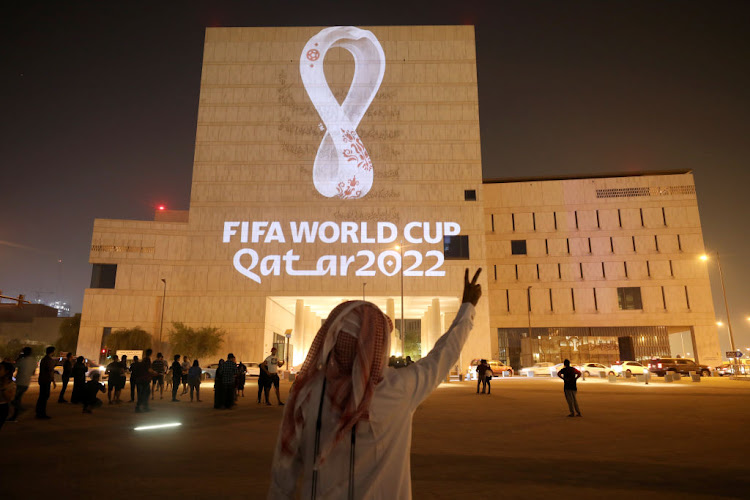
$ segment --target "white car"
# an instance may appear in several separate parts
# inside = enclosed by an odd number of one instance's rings
[[[540,362],[530,367],[522,368],[520,372],[522,376],[537,376],[541,375],[550,376],[551,374],[551,370],[555,368],[555,364],[550,362]]]
[[[576,367],[582,373],[584,377],[589,377],[591,376],[600,377],[602,373],[608,373],[608,368],[604,365],[600,363],[590,363],[584,363]]]
[[[646,373],[648,369],[640,363],[635,361],[618,361],[610,366],[608,373],[610,374],[614,374],[617,376],[622,376],[641,375]]]

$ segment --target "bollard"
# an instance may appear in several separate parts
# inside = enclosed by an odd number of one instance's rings
[[[677,382],[681,380],[681,376],[679,373],[675,372],[672,375],[673,381]]]
[[[673,378],[671,373],[666,373],[664,377],[664,381],[668,383],[669,383],[673,382]]]
[[[617,381],[617,377],[615,374],[612,374],[608,375],[608,382],[611,383],[616,383]]]
[[[701,382],[701,378],[700,374],[697,374],[693,372],[691,372],[691,378],[692,382]]]
[[[604,379],[608,378],[608,374],[604,371],[601,371],[600,374],[600,378]]]
[[[643,375],[636,375],[636,381],[639,382],[646,382],[646,376],[645,374]]]

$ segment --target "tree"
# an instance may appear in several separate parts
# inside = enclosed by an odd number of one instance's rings
[[[171,347],[173,352],[188,356],[193,359],[210,357],[216,354],[223,343],[226,332],[218,327],[202,327],[194,329],[179,322],[174,322],[168,334]]]
[[[32,357],[38,360],[44,357],[46,345],[40,343],[22,342],[21,340],[13,338],[4,343],[0,343],[0,360],[15,360],[19,355],[22,349],[27,346],[32,347]]]
[[[149,333],[137,326],[136,327],[127,329],[120,329],[112,332],[106,340],[107,348],[115,352],[118,350],[144,350],[152,347],[152,337]]]
[[[59,331],[60,336],[55,343],[56,350],[60,352],[70,352],[75,353],[77,349],[78,338],[79,334],[81,319],[81,314],[76,314],[72,317],[66,319],[60,324]]]

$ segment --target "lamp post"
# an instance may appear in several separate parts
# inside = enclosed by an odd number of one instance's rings
[[[166,279],[162,278],[161,280],[163,283],[163,297],[161,311],[161,315],[159,331],[159,349],[162,350],[162,335],[164,315],[165,302],[166,292],[166,288],[167,284]]]
[[[730,339],[731,350],[736,353],[735,343],[731,326],[731,319],[729,311],[724,278],[719,256],[719,252],[713,252],[716,258],[717,266],[719,271],[725,308],[727,319],[727,326]],[[709,256],[706,254],[700,255],[700,260],[704,261],[704,262],[709,260]],[[734,359],[734,364],[738,365],[736,356]]]

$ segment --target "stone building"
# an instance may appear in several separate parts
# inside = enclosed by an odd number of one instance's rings
[[[225,348],[244,360],[259,360],[275,344],[295,364],[301,363],[323,318],[341,300],[362,298],[375,302],[395,321],[391,350],[417,358],[427,353],[458,310],[465,268],[485,267],[481,282],[490,300],[481,301],[461,365],[476,357],[521,356],[532,347],[514,353],[508,344],[528,342],[513,329],[524,327],[524,286],[532,285],[532,319],[535,327],[593,328],[598,326],[680,328],[693,332],[697,354],[718,352],[715,332],[709,332],[710,296],[705,271],[687,272],[687,253],[703,246],[690,174],[542,182],[482,183],[474,29],[470,26],[352,28],[210,28],[206,30],[190,206],[186,211],[157,211],[155,221],[95,220],[89,261],[93,264],[92,285],[85,293],[78,352],[96,356],[112,329],[139,326],[166,341],[171,321],[194,326],[219,326],[228,332]],[[617,311],[614,259],[606,259],[607,282],[592,276],[593,268],[604,260],[599,248],[610,234],[617,240],[617,253],[631,235],[641,244],[622,287],[642,286],[643,313]],[[667,260],[671,260],[678,276],[662,283],[669,312],[678,310],[678,287],[688,285],[691,303],[678,322],[666,322],[667,313],[651,311],[654,284],[657,295]],[[597,197],[595,189],[629,189],[641,190],[680,185],[689,192],[649,197]],[[659,228],[660,259],[645,259],[648,232],[663,206],[669,226]],[[544,309],[541,288],[554,288],[553,297],[566,291],[576,287],[576,313],[566,311],[561,294],[554,312]],[[610,222],[619,207],[626,228],[643,207],[644,227],[617,230]],[[555,260],[538,251],[548,231],[550,249],[557,257],[570,239],[571,252]],[[526,240],[527,256],[512,255],[511,240]],[[681,235],[684,254],[679,254],[665,234]],[[565,263],[565,278],[553,279],[556,262]],[[590,310],[594,287],[599,295],[600,313]],[[596,232],[590,225],[597,208],[603,227]],[[573,277],[579,259],[586,269],[583,280]],[[655,277],[640,277],[647,260]],[[691,231],[675,233],[678,217]],[[556,210],[560,230],[548,229]],[[583,254],[589,235],[594,246]],[[618,330],[607,337],[630,336]],[[535,264],[545,271],[535,278]],[[579,228],[570,225],[577,215]]]

